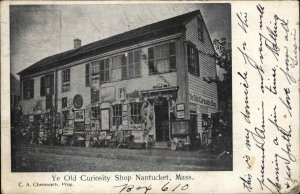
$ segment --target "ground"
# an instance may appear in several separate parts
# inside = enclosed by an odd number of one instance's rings
[[[195,171],[232,170],[232,158],[222,157],[217,159],[217,155],[202,150],[192,151],[170,151],[172,150],[144,149],[140,150],[134,149],[121,149],[99,148],[72,147],[68,146],[31,145],[21,145],[13,147],[12,153],[12,172],[63,172],[67,171],[76,172],[94,172],[117,171]]]

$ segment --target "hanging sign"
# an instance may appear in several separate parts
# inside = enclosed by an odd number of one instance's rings
[[[102,109],[101,112],[101,130],[109,130],[109,109]]]

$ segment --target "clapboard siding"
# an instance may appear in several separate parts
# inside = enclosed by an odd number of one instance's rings
[[[215,60],[212,58],[199,53],[200,76],[198,77],[193,75],[189,73],[188,78],[189,92],[196,94],[205,98],[215,100],[213,101],[218,102],[217,97],[217,87],[215,83],[211,83],[209,84],[204,81],[203,80],[204,77],[215,77],[216,75],[216,67]],[[198,50],[206,53],[213,54],[214,52],[213,46],[210,39],[204,23],[203,24],[203,37],[204,41],[203,42],[199,40],[198,36],[197,21],[197,17],[193,18],[190,22],[186,24],[186,39],[196,45],[196,46]],[[199,17],[201,17],[200,14]]]
[[[22,103],[22,108],[23,114],[28,114],[32,113],[33,109],[36,108],[37,104],[37,102],[41,103],[42,107],[42,110],[46,110],[46,98],[45,96],[41,97],[40,94],[40,81],[42,76],[38,76],[36,77],[30,78],[34,80],[34,98],[26,100],[23,100],[23,96],[24,95],[21,95]],[[21,80],[21,82],[27,81],[25,80]],[[22,94],[24,93],[22,91]],[[23,90],[23,88],[21,89]],[[22,85],[23,87],[23,84]]]
[[[58,96],[57,100],[58,106],[58,112],[60,112],[62,108],[62,98],[67,96],[68,104],[73,104],[73,98],[76,94],[80,94],[82,96],[83,100],[83,104],[82,109],[89,105],[91,101],[91,92],[90,88],[85,86],[85,64],[79,64],[81,65],[74,66],[70,68],[70,91],[66,92],[62,92],[62,71],[64,70],[59,70],[58,73],[58,81],[57,88]]]
[[[149,75],[148,62],[148,48],[151,46],[141,48],[142,53],[146,56],[141,58],[141,75],[135,78],[123,80],[101,84],[99,89],[101,94],[101,88],[111,87],[115,87],[115,96],[117,96],[118,90],[120,88],[126,88],[127,94],[137,91],[153,89],[153,87],[158,85],[159,83],[163,82],[161,77],[168,82],[169,86],[177,86],[177,72],[171,72],[153,75]],[[67,97],[69,106],[72,106],[73,102],[72,103],[73,98],[76,94],[80,94],[83,98],[83,103],[82,110],[91,104],[91,88],[85,86],[85,67],[86,63],[82,63],[77,65],[69,67],[70,69],[70,85],[71,89],[67,92],[62,92],[62,70],[58,70],[57,75],[57,109],[59,113],[62,109],[62,98]],[[25,114],[31,114],[34,112],[33,110],[37,103],[37,101],[42,101],[42,110],[46,111],[46,98],[40,96],[40,81],[42,76],[36,76],[31,79],[34,79],[34,98],[29,100],[23,100],[23,109]],[[165,41],[150,46],[160,45],[171,41]],[[179,55],[177,55],[176,61],[178,66],[180,62]],[[180,47],[178,38],[176,41],[176,48]],[[53,94],[53,105],[54,103],[54,96]],[[95,59],[100,60],[101,58]]]

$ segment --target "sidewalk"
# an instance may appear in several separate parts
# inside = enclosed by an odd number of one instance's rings
[[[100,158],[113,159],[125,161],[140,161],[157,163],[158,164],[163,163],[179,165],[185,165],[208,166],[224,166],[228,170],[232,169],[232,158],[224,158],[216,159],[217,156],[203,150],[187,151],[172,151],[169,149],[126,149],[118,148],[120,149],[100,148],[92,148],[78,147],[64,146],[34,145],[23,145],[21,149],[35,151],[33,152],[55,154],[60,155],[79,156],[95,158]]]

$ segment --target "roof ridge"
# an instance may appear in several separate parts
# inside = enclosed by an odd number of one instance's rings
[[[169,18],[148,24],[134,29],[117,34],[103,39],[98,40],[82,46],[76,49],[71,49],[43,58],[30,66],[19,72],[18,75],[22,74],[27,71],[32,70],[39,67],[43,67],[63,60],[81,55],[85,53],[93,51],[116,43],[122,41],[127,40],[147,34],[160,30],[169,28],[174,27],[177,25],[184,25],[197,14],[200,13],[200,10],[196,10],[189,12]],[[146,29],[156,27],[160,29],[153,28],[155,29]],[[149,31],[143,32],[143,30],[151,30]],[[161,27],[162,24],[166,24]],[[128,35],[129,37],[125,36]]]

